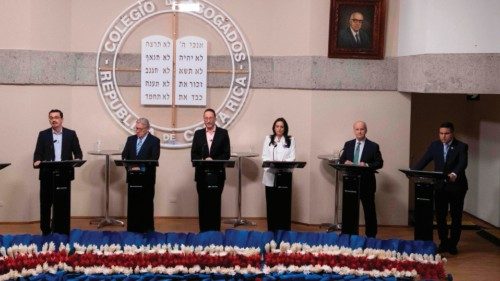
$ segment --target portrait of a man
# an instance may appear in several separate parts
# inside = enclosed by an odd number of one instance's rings
[[[386,11],[385,0],[360,1],[356,0],[331,0],[330,15],[330,26],[328,46],[328,58],[335,58],[374,59],[384,59],[385,39],[385,15]]]
[[[361,11],[355,11],[350,13],[347,21],[345,25],[339,31],[337,39],[338,40],[337,44],[339,48],[365,49],[371,48],[372,40],[371,41],[370,31],[364,28],[365,17]]]

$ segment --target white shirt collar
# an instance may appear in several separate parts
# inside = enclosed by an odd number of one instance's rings
[[[58,135],[62,134],[63,128],[61,128],[60,132],[56,131],[57,130],[52,129],[52,133],[56,135]]]

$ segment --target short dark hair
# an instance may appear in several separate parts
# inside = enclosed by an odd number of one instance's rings
[[[208,112],[212,112],[215,118],[216,114],[215,112],[212,108],[208,108],[206,109],[205,109],[204,113]]]
[[[63,118],[63,112],[61,110],[57,109],[52,109],[49,111],[49,115],[52,113],[57,113],[55,112],[59,113],[61,118]]]
[[[441,124],[439,128],[446,128],[450,129],[450,130],[453,134],[454,130],[454,126],[452,122],[447,121],[442,123]]]

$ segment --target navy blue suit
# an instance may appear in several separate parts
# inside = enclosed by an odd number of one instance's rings
[[[468,182],[465,174],[465,170],[468,164],[468,145],[454,138],[450,144],[445,161],[444,154],[443,143],[438,140],[431,143],[426,152],[417,164],[412,167],[412,169],[421,170],[432,161],[434,162],[434,170],[442,172],[447,175],[454,172],[458,176],[454,182],[448,180],[444,182],[436,184],[435,193],[435,201],[436,219],[438,226],[438,234],[442,244],[447,247],[456,247],[460,238],[464,200],[468,187]],[[449,207],[451,218],[451,232],[448,238],[448,229],[446,219]]]
[[[375,202],[376,181],[374,172],[370,171],[361,176],[361,182],[360,199],[363,207],[365,218],[365,234],[369,237],[375,237],[377,233],[377,220]],[[364,147],[359,162],[363,162],[373,169],[374,171],[383,167],[383,159],[378,144],[367,139],[365,139]],[[356,142],[356,138],[345,143],[342,154],[339,160],[342,165],[348,160],[353,161],[354,157],[354,153]]]
[[[362,48],[366,49],[367,48],[371,48],[371,42],[370,37],[367,31],[360,29],[358,33],[360,38],[360,43],[356,42],[355,38],[352,33],[350,28],[348,26],[348,28],[340,30],[337,41],[337,46],[340,48],[352,48],[350,49]]]
[[[148,166],[144,168],[143,183],[144,191],[141,195],[141,198],[130,198],[130,191],[128,200],[129,204],[127,228],[128,231],[143,232],[154,231],[154,198],[155,190],[156,166]],[[127,160],[158,160],[160,156],[160,139],[151,134],[148,134],[141,147],[138,154],[136,151],[136,146],[138,137],[135,135],[128,137],[122,155],[122,159]],[[127,182],[129,182],[130,173],[127,173]]]
[[[70,210],[63,210],[64,212],[68,212],[67,217],[59,229],[52,229],[51,222],[51,209],[54,203],[54,194],[52,189],[53,185],[53,171],[42,167],[39,172],[40,188],[40,227],[44,235],[49,234],[52,232],[59,232],[68,234],[69,230],[69,214]],[[50,128],[39,132],[33,158],[33,162],[40,161],[54,161],[55,158],[54,143],[52,128]],[[62,133],[61,156],[61,160],[73,160],[73,157],[77,159],[82,159],[82,153],[77,135],[75,131],[63,127]],[[70,183],[74,178],[74,168],[69,168],[62,171],[68,186],[70,189]]]
[[[206,174],[202,167],[195,167],[195,179],[197,187],[198,199],[199,223],[200,232],[209,231],[220,231],[221,215],[221,197],[226,176],[224,167],[219,167],[212,171],[217,176],[218,188],[209,188],[206,181]],[[209,150],[206,136],[206,129],[197,130],[194,135],[191,152],[191,160],[201,160],[209,157],[215,160],[228,160],[230,157],[230,140],[227,130],[217,127]]]

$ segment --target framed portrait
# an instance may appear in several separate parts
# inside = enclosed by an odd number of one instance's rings
[[[333,58],[377,59],[384,59],[385,33],[385,17],[386,9],[385,0],[331,0],[329,36],[328,57]]]

